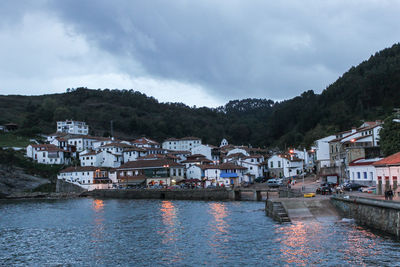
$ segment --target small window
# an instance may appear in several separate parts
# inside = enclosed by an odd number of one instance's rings
[[[361,177],[360,172],[357,172],[357,178],[360,179]]]
[[[364,179],[367,179],[367,172],[362,173],[364,174]]]

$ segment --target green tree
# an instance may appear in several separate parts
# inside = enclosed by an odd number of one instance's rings
[[[400,121],[394,116],[389,116],[384,122],[383,128],[380,132],[380,146],[385,156],[388,156],[392,154],[396,153],[400,151]]]

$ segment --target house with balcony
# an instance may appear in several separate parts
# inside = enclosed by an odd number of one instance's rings
[[[29,144],[26,149],[26,156],[30,158],[34,161],[38,163],[45,164],[70,164],[71,161],[70,152],[63,150],[52,144]]]
[[[88,135],[89,133],[89,127],[85,122],[79,121],[67,120],[65,121],[57,121],[57,132],[61,132],[71,134],[84,135]]]
[[[117,179],[122,183],[137,180],[136,178],[141,177],[145,180],[142,181],[148,186],[153,185],[170,185],[176,182],[180,181],[184,179],[184,166],[176,162],[165,159],[150,159],[148,160],[143,160],[131,161],[124,164],[117,168]]]
[[[80,167],[69,167],[61,171],[57,176],[58,179],[77,185],[89,191],[96,189],[110,189],[116,187],[116,181],[112,182],[114,181],[109,177],[109,171],[106,169],[90,166],[84,166]]]
[[[194,137],[185,137],[180,139],[176,138],[169,138],[165,140],[162,144],[162,148],[168,150],[181,151],[185,150],[186,151],[192,151],[193,148],[202,144],[202,142],[200,138]]]

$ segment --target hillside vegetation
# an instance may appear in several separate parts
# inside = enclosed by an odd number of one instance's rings
[[[400,45],[396,44],[377,53],[356,67],[352,68],[320,94],[316,94],[311,90],[289,100],[278,102],[266,99],[248,99],[231,101],[221,108],[192,108],[180,103],[160,103],[155,99],[133,90],[91,90],[86,88],[68,89],[66,93],[37,96],[0,96],[0,123],[14,122],[20,125],[19,133],[28,136],[39,132],[50,133],[55,131],[55,121],[69,119],[87,121],[93,134],[102,135],[110,135],[110,121],[113,121],[115,136],[135,138],[142,135],[161,141],[168,137],[198,136],[202,138],[204,143],[218,144],[222,138],[227,138],[230,143],[258,146],[276,146],[309,145],[317,138],[354,126],[359,126],[363,120],[383,119],[392,114],[394,108],[400,106]]]

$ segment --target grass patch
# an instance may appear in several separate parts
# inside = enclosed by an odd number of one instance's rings
[[[25,157],[24,156],[25,151],[15,151],[11,149],[4,150],[0,146],[0,163],[9,166],[16,166],[24,169],[25,173],[32,175],[36,175],[53,181],[57,179],[57,175],[61,169],[66,167],[63,165],[54,165],[40,164],[33,161]]]
[[[29,137],[19,136],[12,133],[0,133],[0,147],[26,147],[32,142],[28,141],[31,139]]]

